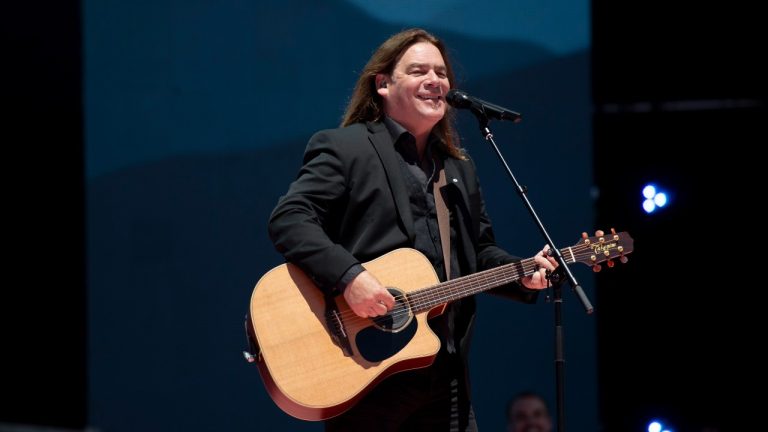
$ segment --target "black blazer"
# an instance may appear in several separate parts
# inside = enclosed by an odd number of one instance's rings
[[[304,155],[304,164],[285,196],[281,197],[270,218],[269,234],[277,249],[286,259],[302,268],[322,290],[331,292],[343,274],[353,265],[374,259],[396,248],[413,246],[414,229],[409,200],[391,135],[383,123],[359,123],[347,127],[317,132],[310,140]],[[457,236],[457,256],[468,274],[519,259],[496,246],[493,231],[486,211],[474,165],[471,160],[460,160],[442,155],[449,189],[445,195]],[[461,308],[462,321],[467,323],[460,338],[461,350],[465,359],[468,345],[475,308],[474,299],[470,298]],[[515,283],[495,289],[494,293],[525,302],[535,302],[536,293]]]

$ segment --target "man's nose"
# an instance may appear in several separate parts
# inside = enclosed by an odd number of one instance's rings
[[[426,76],[427,80],[426,84],[428,85],[435,86],[439,86],[440,84],[439,76],[432,70],[430,70],[427,74]]]

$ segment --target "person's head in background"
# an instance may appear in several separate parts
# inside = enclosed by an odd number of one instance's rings
[[[552,420],[546,402],[541,396],[534,392],[527,391],[518,394],[509,401],[506,408],[507,424],[507,432],[552,432]]]

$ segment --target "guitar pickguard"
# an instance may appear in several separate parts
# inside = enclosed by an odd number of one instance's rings
[[[418,321],[412,318],[409,323],[403,327],[397,332],[388,331],[372,325],[361,330],[357,333],[355,340],[356,345],[361,356],[370,362],[380,362],[395,355],[407,345],[416,333],[418,326]]]

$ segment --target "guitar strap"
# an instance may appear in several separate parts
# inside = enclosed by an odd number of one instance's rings
[[[447,194],[447,190],[445,187],[447,183],[445,172],[442,160],[439,155],[433,158],[438,173],[436,177],[433,181],[433,192],[443,255],[446,280],[450,280],[451,276],[451,256],[450,233],[450,218],[449,211],[446,205],[444,194]]]

